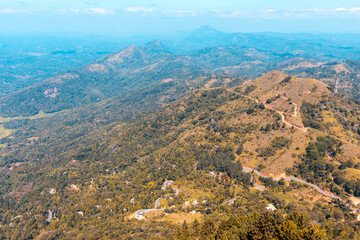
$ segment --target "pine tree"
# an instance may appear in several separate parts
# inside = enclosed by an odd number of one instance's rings
[[[177,227],[176,235],[176,239],[179,239],[180,240],[182,236],[182,231],[180,227]]]
[[[215,223],[210,219],[206,219],[203,223],[201,229],[200,236],[201,234],[201,239],[205,240],[210,239],[211,239],[212,235],[214,234],[216,229],[215,228]]]
[[[183,240],[184,240],[188,239],[190,235],[189,233],[189,229],[187,224],[185,220],[184,221],[182,225],[182,231],[180,239]]]
[[[193,223],[192,224],[192,235],[195,236],[199,236],[200,234],[201,226],[199,221],[197,220],[199,219],[195,219]]]

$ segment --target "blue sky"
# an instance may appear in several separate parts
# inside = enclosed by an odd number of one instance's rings
[[[93,33],[110,33],[123,35],[142,34],[164,34],[193,29],[202,25],[211,25],[221,30],[232,32],[262,32],[266,31],[277,32],[349,32],[360,33],[360,0],[269,0],[183,0],[179,1],[165,0],[0,0],[0,32],[70,32]]]

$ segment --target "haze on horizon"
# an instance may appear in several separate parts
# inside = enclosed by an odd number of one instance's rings
[[[279,32],[342,33],[360,33],[360,2],[355,0],[319,0],[315,1],[307,0],[302,1],[274,0],[257,0],[249,1],[227,0],[223,1],[209,0],[192,1],[188,0],[180,1],[154,0],[150,1],[142,0],[124,0],[120,1],[106,0],[55,0],[51,1],[39,0],[0,0],[0,33],[56,33],[71,32],[84,33],[129,35],[140,34],[169,34],[193,29],[202,25],[210,25],[221,30],[231,32]]]

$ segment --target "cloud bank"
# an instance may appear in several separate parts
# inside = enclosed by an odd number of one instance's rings
[[[132,13],[141,12],[153,12],[153,9],[152,8],[136,7],[131,7],[124,9],[128,12],[134,12]]]
[[[45,10],[25,9],[0,9],[0,14],[91,14],[106,15],[110,15],[115,14],[115,11],[102,8],[87,8],[83,9],[70,9],[72,10],[65,9]]]
[[[114,10],[102,8],[69,9],[42,10],[26,9],[0,9],[0,14],[82,14],[103,15],[126,14],[136,14],[140,16],[143,14],[147,15],[151,13],[158,16],[173,17],[197,17],[204,16],[208,17],[227,18],[275,19],[287,19],[292,18],[296,19],[307,18],[305,19],[333,17],[343,18],[360,18],[360,7],[356,7],[348,8],[340,7],[332,9],[323,9],[319,8],[299,10],[299,9],[282,10],[274,9],[268,9],[253,11],[243,10],[223,11],[215,9],[207,10],[184,10],[180,9],[176,10],[159,10],[138,6],[130,7],[120,10]]]

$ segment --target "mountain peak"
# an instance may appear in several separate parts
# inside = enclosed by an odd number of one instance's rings
[[[193,32],[211,33],[216,33],[220,32],[220,31],[209,25],[204,25],[202,26],[201,26]]]
[[[139,48],[144,52],[148,54],[170,53],[167,49],[167,48],[164,44],[164,43],[158,40],[156,40],[146,43]]]
[[[125,59],[142,59],[144,54],[142,50],[135,46],[130,46],[112,54],[110,54],[96,61],[103,63],[104,60],[111,63],[123,63]]]
[[[271,71],[267,73],[262,74],[261,78],[264,78],[278,80],[283,80],[286,76],[287,78],[287,75],[277,70],[272,70],[274,71]]]
[[[208,25],[204,25],[193,31],[186,39],[186,41],[188,41],[192,42],[193,45],[195,41],[197,43],[198,41],[205,42],[211,42],[215,41],[216,42],[220,41],[220,43],[223,39],[223,38],[227,36],[227,34],[214,28],[213,27]]]

